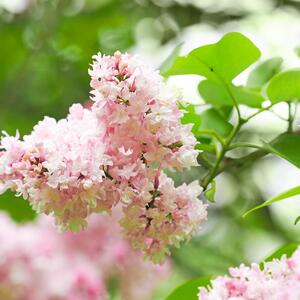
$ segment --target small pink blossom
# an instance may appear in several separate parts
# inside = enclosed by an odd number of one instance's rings
[[[285,255],[279,260],[275,258],[273,261],[264,263],[264,268],[260,269],[259,265],[253,264],[249,267],[242,265],[237,268],[229,268],[229,276],[220,276],[211,281],[211,287],[205,288],[201,287],[199,293],[199,300],[282,300],[295,300],[300,299],[300,279],[299,275],[300,263],[300,247],[293,254],[291,258],[287,259]]]

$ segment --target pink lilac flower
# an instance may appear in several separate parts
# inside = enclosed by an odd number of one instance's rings
[[[169,254],[169,245],[173,245],[178,246],[181,241],[190,237],[196,228],[200,228],[201,223],[206,217],[206,207],[199,201],[198,197],[202,190],[196,181],[186,186],[185,184],[175,188],[174,182],[163,173],[160,173],[157,187],[149,185],[146,181],[139,194],[136,193],[132,201],[124,210],[124,214],[121,220],[127,239],[131,241],[134,247],[138,249],[142,249],[146,256],[150,256],[154,262],[161,262],[166,254]]]
[[[202,188],[196,183],[175,188],[171,179],[166,177],[161,170],[181,171],[197,165],[196,139],[192,134],[190,125],[181,125],[180,120],[182,114],[177,105],[179,100],[167,87],[159,73],[143,63],[138,57],[116,52],[114,56],[96,55],[90,71],[93,104],[89,110],[78,104],[73,105],[67,118],[59,121],[47,117],[34,127],[33,132],[22,140],[17,137],[4,136],[1,141],[0,150],[0,193],[10,188],[29,200],[35,210],[39,212],[53,215],[57,226],[63,230],[79,230],[87,226],[87,219],[90,214],[104,211],[110,213],[112,208],[121,203],[124,215],[121,221],[125,235],[132,243],[133,247],[140,249],[154,261],[161,262],[165,254],[169,253],[169,247],[189,238],[206,219],[206,207],[198,198]]]
[[[0,299],[15,300],[33,300],[46,299],[69,300],[86,299],[91,300],[106,299],[106,289],[101,275],[95,268],[93,262],[80,255],[71,257],[67,254],[57,250],[56,246],[59,241],[53,236],[48,237],[42,226],[34,225],[17,226],[2,213],[0,216],[0,254],[1,258],[0,263]]]
[[[211,287],[205,288],[201,287],[199,293],[199,300],[282,300],[295,300],[300,299],[300,246],[289,259],[284,254],[281,259],[274,259],[273,261],[264,263],[264,267],[262,270],[259,265],[254,263],[249,267],[242,265],[237,268],[229,268],[229,275],[220,276],[211,281]]]
[[[127,242],[122,239],[119,226],[115,217],[103,216],[95,216],[89,218],[90,224],[89,228],[77,234],[71,233],[59,233],[52,228],[49,218],[44,217],[40,218],[37,223],[19,226],[15,224],[4,214],[0,214],[0,299],[11,300],[38,300],[42,299],[49,300],[104,300],[108,299],[108,284],[113,279],[119,282],[120,299],[131,300],[149,299],[152,295],[154,290],[160,281],[169,276],[170,267],[169,263],[159,267],[143,260],[141,253],[132,250]]]
[[[142,166],[146,167],[156,164],[161,168],[180,170],[197,165],[197,159],[198,152],[194,149],[197,139],[190,133],[191,125],[181,125],[180,120],[183,113],[178,108],[177,104],[179,100],[166,86],[158,72],[141,62],[138,57],[116,52],[114,56],[95,55],[92,68],[89,72],[92,78],[91,83],[94,105],[92,109],[100,120],[106,124],[107,132],[106,137],[109,147],[108,151],[113,159],[113,167],[109,169],[117,175],[124,169],[128,176],[134,176],[133,170],[137,170]],[[131,172],[124,168],[124,163],[132,168]]]
[[[68,118],[57,121],[52,118],[46,117],[34,127],[32,133],[20,141],[18,135],[16,137],[4,136],[1,142],[1,147],[4,151],[0,152],[0,190],[4,191],[8,188],[16,191],[20,195],[29,200],[36,211],[54,215],[57,224],[63,229],[76,229],[87,225],[85,219],[91,212],[103,210],[103,206],[111,207],[112,204],[107,204],[108,200],[113,202],[113,187],[109,187],[109,182],[103,183],[105,176],[105,168],[111,164],[111,160],[105,153],[103,138],[105,131],[93,116],[92,112],[77,104],[71,106]],[[108,192],[110,197],[105,197]]]
[[[187,239],[197,230],[206,218],[206,207],[197,198],[201,192],[199,185],[195,183],[189,187],[185,186],[175,188],[172,180],[162,173],[162,169],[178,171],[197,165],[197,153],[195,149],[196,141],[190,131],[192,127],[179,123],[182,114],[177,105],[179,99],[168,89],[159,73],[143,63],[138,57],[116,52],[114,56],[108,56],[96,55],[90,71],[92,92],[94,104],[92,108],[98,119],[106,123],[107,133],[105,137],[108,147],[107,151],[113,162],[109,169],[109,173],[120,185],[120,199],[123,204],[124,216],[121,221],[126,236],[135,248],[142,249],[145,254],[157,262],[162,261],[165,254],[169,253],[169,245],[178,245],[180,241]]]

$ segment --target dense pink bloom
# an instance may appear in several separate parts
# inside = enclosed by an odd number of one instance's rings
[[[111,162],[109,158],[105,153],[105,146],[103,140],[105,130],[97,121],[91,111],[84,109],[78,103],[71,107],[68,117],[57,122],[54,118],[46,117],[34,127],[33,131],[21,141],[16,137],[4,136],[0,147],[6,151],[0,153],[0,192],[8,188],[15,190],[20,195],[29,200],[35,210],[48,214],[52,212],[58,225],[75,230],[86,225],[85,219],[91,212],[101,210],[103,204],[100,199],[110,199],[105,194],[109,188],[102,184],[105,176],[104,170]]]
[[[200,186],[196,183],[175,188],[173,182],[162,173],[163,169],[178,171],[197,165],[196,140],[190,131],[191,127],[180,123],[182,114],[177,105],[178,99],[169,91],[158,72],[142,63],[136,56],[116,52],[114,56],[106,56],[96,55],[90,71],[93,103],[90,110],[84,108],[79,104],[73,105],[67,118],[57,121],[51,118],[46,118],[34,127],[33,132],[22,140],[17,137],[3,136],[0,148],[0,193],[10,188],[30,201],[34,209],[40,212],[53,215],[56,223],[62,230],[79,230],[87,226],[87,218],[91,213],[105,211],[109,213],[114,206],[121,204],[124,215],[121,221],[125,234],[135,248],[140,249],[155,262],[161,262],[165,254],[169,252],[169,247],[189,238],[200,226],[206,218],[206,206],[197,198],[201,192]]]
[[[273,261],[264,263],[264,268],[261,270],[258,264],[253,264],[249,267],[242,265],[237,268],[229,268],[229,276],[221,276],[211,281],[212,286],[207,289],[200,287],[199,300],[282,300],[296,300],[300,299],[300,247],[293,254],[291,258],[284,256],[279,260],[275,258]]]
[[[92,108],[98,119],[105,123],[107,129],[105,139],[108,146],[107,152],[114,163],[108,169],[110,174],[120,185],[124,216],[121,221],[126,236],[135,248],[141,249],[156,262],[162,261],[165,254],[169,252],[169,245],[178,245],[180,241],[189,238],[193,232],[199,228],[201,224],[206,218],[206,207],[197,198],[201,192],[200,186],[196,183],[175,188],[172,180],[162,173],[161,169],[180,170],[197,165],[197,152],[194,148],[196,141],[190,130],[190,125],[181,125],[180,120],[182,114],[177,105],[178,99],[167,88],[158,72],[141,62],[138,57],[116,52],[114,56],[106,56],[96,55],[90,73],[92,79],[91,84],[94,104]]]
[[[70,233],[57,233],[52,227],[47,218],[40,219],[37,224],[32,224],[20,226],[16,225],[3,214],[0,214],[0,299],[13,300],[38,300],[42,299],[49,300],[104,300],[108,299],[107,294],[107,285],[112,280],[118,282],[122,300],[131,300],[149,299],[158,283],[169,275],[169,265],[157,266],[144,261],[141,254],[131,249],[128,243],[121,238],[119,227],[114,217],[96,216],[89,218],[90,227],[78,234]]]
[[[197,165],[197,152],[194,148],[196,140],[190,131],[191,125],[181,125],[180,120],[182,113],[177,106],[178,98],[167,88],[158,72],[141,62],[139,58],[128,54],[122,55],[117,51],[114,56],[103,56],[99,54],[93,57],[94,62],[90,71],[92,92],[95,103],[93,109],[100,120],[105,122],[107,129],[107,135],[109,150],[114,161],[111,171],[118,175],[127,175],[127,178],[133,177],[140,166],[140,161],[144,167],[156,164],[161,168],[167,168],[177,170]],[[124,169],[124,163],[129,167]]]
[[[206,217],[206,207],[199,202],[198,196],[202,191],[197,182],[175,188],[173,181],[161,172],[157,189],[152,186],[146,185],[143,187],[140,194],[136,194],[132,201],[124,210],[124,215],[121,222],[125,230],[126,237],[131,241],[135,248],[141,249],[151,257],[153,261],[158,262],[162,261],[165,255],[169,253],[168,246],[171,245],[179,246],[180,241],[189,238],[196,228],[200,228],[200,225]]]

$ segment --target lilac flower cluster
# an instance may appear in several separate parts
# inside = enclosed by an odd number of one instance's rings
[[[58,121],[47,117],[35,126],[32,133],[20,141],[19,137],[3,136],[0,147],[0,192],[10,189],[29,200],[36,211],[54,216],[57,226],[63,230],[79,230],[87,225],[87,218],[92,212],[110,212],[115,205],[122,204],[123,216],[121,222],[125,235],[136,249],[140,249],[155,262],[161,262],[169,251],[169,245],[178,245],[180,241],[188,239],[200,226],[206,218],[206,206],[198,198],[202,190],[197,183],[175,187],[173,181],[164,174],[162,170],[180,171],[197,165],[196,140],[190,131],[191,127],[180,123],[182,113],[177,107],[178,100],[166,86],[158,72],[144,64],[135,56],[116,52],[114,56],[96,55],[90,71],[93,104],[90,110],[84,108],[79,104],[73,104],[67,118]]]
[[[300,299],[300,248],[298,248],[289,259],[284,255],[280,260],[276,259],[272,261],[264,263],[264,267],[262,270],[258,264],[253,263],[250,267],[243,265],[237,268],[229,268],[229,276],[221,276],[211,281],[212,286],[208,288],[200,288],[199,296],[199,300],[284,300],[295,300]]]

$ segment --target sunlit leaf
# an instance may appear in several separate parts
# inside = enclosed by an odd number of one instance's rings
[[[196,133],[199,128],[201,123],[201,119],[199,114],[196,113],[196,111],[195,106],[190,104],[191,105],[185,106],[187,107],[182,106],[180,107],[181,109],[186,111],[181,119],[181,123],[184,124],[193,124],[192,131],[194,133]]]
[[[260,54],[259,50],[250,40],[240,33],[234,32],[225,35],[216,43],[200,47],[194,50],[184,57],[178,57],[171,68],[164,74],[168,75],[191,74],[197,74],[216,81],[220,81],[228,83],[232,81],[235,77],[247,68],[259,58]]]
[[[260,89],[275,75],[279,72],[283,61],[284,60],[280,57],[275,57],[270,59],[269,59],[261,63],[253,69],[250,73],[248,77],[247,83],[247,87],[254,89]]]
[[[218,79],[214,73],[209,69],[209,67],[195,57],[190,56],[182,57],[182,56],[176,58],[174,63],[170,69],[162,73],[164,76],[179,75],[184,75],[191,74],[200,75],[209,78],[214,78],[214,80],[218,80]]]
[[[278,202],[294,196],[296,196],[300,194],[300,186],[297,186],[267,201],[260,205],[255,207],[248,211],[242,216],[245,217],[249,214],[257,210],[270,205],[276,202]]]
[[[195,148],[198,150],[200,150],[208,152],[215,153],[215,145],[211,144],[204,143],[201,143],[197,144]]]
[[[234,104],[232,97],[240,104],[244,104],[248,106],[253,107],[259,108],[264,100],[260,93],[241,86],[239,87],[232,85],[233,84],[228,85],[228,89],[225,85],[211,80],[204,80],[199,83],[198,89],[200,94],[206,103],[209,103],[215,106],[233,106]]]
[[[292,242],[287,244],[286,244],[278,249],[271,255],[267,257],[264,261],[271,261],[274,259],[279,259],[284,255],[288,256],[289,258],[298,247],[300,244],[300,242]]]
[[[289,70],[278,74],[272,78],[267,87],[267,94],[269,98],[272,103],[277,103],[283,101],[291,101],[300,100],[300,69],[295,69],[293,70]]]
[[[199,287],[207,287],[210,283],[210,279],[211,281],[212,277],[201,277],[194,279],[187,282],[183,284],[174,290],[166,299],[167,300],[186,300],[184,299],[193,300],[199,300],[198,297]]]

